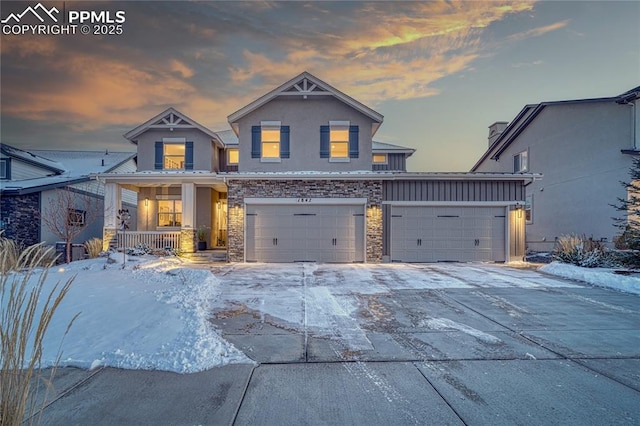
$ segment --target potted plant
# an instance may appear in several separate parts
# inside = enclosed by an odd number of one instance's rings
[[[202,251],[207,249],[207,240],[209,227],[205,226],[206,225],[202,225],[197,228],[196,234],[198,241],[198,250]]]

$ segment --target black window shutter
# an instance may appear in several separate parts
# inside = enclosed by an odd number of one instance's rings
[[[188,140],[185,144],[185,169],[188,170],[193,170],[194,166],[194,149],[193,142]]]
[[[330,127],[326,125],[322,125],[324,126],[320,126],[320,158],[329,158],[330,154]]]
[[[261,126],[252,126],[252,141],[251,158],[261,158]]]
[[[352,125],[349,129],[349,158],[359,158],[359,129],[357,125]]]
[[[156,141],[155,144],[155,156],[154,169],[158,170],[162,170],[163,168],[163,142],[161,141]]]
[[[289,126],[281,126],[280,131],[280,158],[290,158],[290,130]]]

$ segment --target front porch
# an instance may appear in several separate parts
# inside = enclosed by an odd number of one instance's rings
[[[207,248],[227,249],[227,187],[222,178],[207,176],[192,176],[192,180],[184,176],[171,176],[156,174],[133,174],[109,176],[105,181],[105,196],[103,242],[103,249],[114,248],[132,248],[143,246],[153,250],[171,250],[182,253],[194,253],[199,243]],[[123,190],[134,191],[137,208],[137,216],[127,221],[123,220],[122,213]]]

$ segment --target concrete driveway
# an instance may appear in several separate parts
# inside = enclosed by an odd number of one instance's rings
[[[223,282],[211,320],[221,334],[257,362],[257,366],[235,365],[192,375],[107,369],[91,372],[67,369],[58,380],[62,394],[43,412],[45,424],[111,424],[119,422],[141,424],[455,424],[640,424],[640,297],[545,276],[533,270],[483,264],[361,265],[292,264],[278,265],[238,264],[216,267],[211,271]]]

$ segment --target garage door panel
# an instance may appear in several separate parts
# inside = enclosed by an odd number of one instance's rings
[[[451,261],[505,261],[505,207],[436,207],[414,206],[393,206],[391,212],[391,261],[422,262]]]
[[[345,262],[364,261],[364,205],[329,205],[313,204],[311,205],[248,205],[247,210],[247,229],[246,252],[248,261],[277,262],[312,261],[325,262]]]

